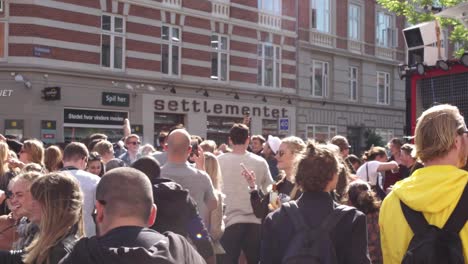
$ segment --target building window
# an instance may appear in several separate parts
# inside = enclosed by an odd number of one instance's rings
[[[350,4],[349,6],[348,25],[348,35],[349,39],[356,40],[360,40],[360,6],[354,4]]]
[[[390,104],[390,100],[389,96],[390,92],[390,74],[386,72],[378,72],[377,75],[377,103],[380,104],[386,104],[386,105]]]
[[[125,35],[125,23],[124,18],[119,16],[113,15],[103,15],[101,27],[102,31],[101,36],[101,66],[106,68],[122,70],[124,65]]]
[[[317,97],[327,97],[328,95],[328,84],[329,80],[328,73],[328,62],[317,61],[313,61],[312,64],[312,76],[310,77],[311,87],[311,92],[312,96]]]
[[[391,15],[384,12],[378,12],[377,14],[376,37],[376,43],[378,46],[385,47],[389,48],[396,43],[395,29],[392,29],[392,17]]]
[[[386,144],[388,142],[392,139],[394,138],[394,130],[392,129],[384,129],[376,128],[375,131],[375,133],[381,137],[383,142]]]
[[[311,25],[312,29],[315,29],[322,32],[329,33],[330,33],[330,0],[311,0]]]
[[[355,67],[349,67],[349,99],[352,101],[357,101],[358,74],[358,69]]]
[[[228,81],[228,57],[229,44],[228,37],[216,34],[211,35],[211,46],[212,50],[211,55],[211,79],[221,81]]]
[[[278,15],[281,15],[281,1],[279,0],[258,0],[258,9],[261,11],[270,13]]]
[[[162,26],[161,35],[161,41],[162,39],[161,48],[161,57],[162,55],[161,64],[161,72],[168,75],[173,76],[179,76],[180,72],[180,42],[181,44],[180,30],[178,27],[170,26]]]
[[[326,142],[335,136],[337,132],[337,127],[335,126],[321,125],[307,125],[306,132],[307,139],[308,138],[316,140],[317,142],[324,143]]]
[[[274,87],[281,87],[280,81],[281,67],[280,59],[281,61],[281,51],[279,46],[273,45],[270,43],[263,43],[258,45],[258,67],[257,84],[261,86]]]

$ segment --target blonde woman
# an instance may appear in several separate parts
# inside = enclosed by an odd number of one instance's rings
[[[298,137],[291,136],[281,140],[281,143],[275,157],[277,161],[277,168],[281,171],[279,176],[280,178],[273,186],[272,190],[269,194],[265,195],[255,188],[255,175],[251,174],[250,176],[245,173],[244,174],[251,190],[251,203],[255,216],[262,219],[271,211],[279,207],[282,201],[296,200],[302,194],[295,180],[295,172],[298,161],[302,156],[307,147],[303,140]]]
[[[22,250],[9,252],[9,254],[0,254],[0,263],[50,264],[57,264],[65,255],[71,251],[75,243],[83,234],[83,222],[82,203],[83,195],[80,190],[78,182],[69,174],[61,172],[46,174],[34,181],[30,189],[33,200],[27,214],[27,216],[30,221],[39,225],[39,232],[29,246]]]
[[[30,140],[26,140],[23,145],[19,153],[19,160],[13,159],[9,160],[10,165],[16,168],[22,169],[26,164],[31,163],[35,163],[40,164],[44,168],[44,153],[45,151],[42,142],[36,139],[32,139]]]
[[[205,162],[205,169],[207,173],[210,177],[212,181],[215,190],[215,194],[218,201],[218,205],[216,209],[211,212],[210,223],[207,223],[207,227],[212,238],[214,249],[214,253],[217,255],[224,254],[225,252],[221,245],[220,240],[224,232],[225,226],[223,219],[223,206],[224,194],[221,192],[222,180],[221,172],[218,161],[216,157],[213,153],[209,152],[204,152]]]
[[[5,191],[7,191],[7,188],[10,181],[15,175],[15,171],[9,169],[9,154],[10,152],[7,143],[3,142],[0,141],[0,190]],[[0,215],[7,214],[9,213],[9,211],[5,201],[4,201],[0,203]]]

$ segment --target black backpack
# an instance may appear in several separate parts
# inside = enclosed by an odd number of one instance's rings
[[[295,201],[291,201],[282,205],[293,225],[295,234],[289,244],[282,260],[282,264],[333,264],[338,263],[334,244],[329,234],[346,214],[354,210],[352,207],[344,206],[341,205],[336,207],[332,213],[326,217],[319,227],[309,228],[305,222],[303,217],[299,210],[297,203]]]
[[[463,247],[459,234],[460,231],[466,223],[468,219],[468,188],[466,186],[456,207],[442,229],[428,223],[423,214],[423,213],[415,211],[400,201],[403,213],[414,235],[402,260],[402,264],[464,264]]]

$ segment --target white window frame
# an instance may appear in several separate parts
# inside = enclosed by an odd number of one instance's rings
[[[281,88],[281,79],[282,73],[281,66],[282,68],[281,57],[281,47],[268,42],[264,42],[259,44],[258,45],[258,50],[257,54],[258,58],[257,61],[258,65],[257,77],[257,85],[265,87],[270,87]],[[265,53],[266,47],[272,47],[273,51],[273,66],[272,85],[267,85],[265,81],[266,76],[265,75],[266,63],[267,57],[266,59]],[[261,73],[259,71],[260,69]],[[258,79],[261,78],[261,80]]]
[[[100,60],[100,64],[102,68],[118,71],[125,71],[126,45],[126,21],[124,16],[112,14],[105,13],[101,15],[101,45],[100,49],[101,53]],[[115,60],[114,52],[115,46],[115,38],[117,37],[122,38],[122,68],[115,68],[114,64]],[[103,36],[110,36],[110,56],[109,67],[103,65],[102,52]],[[110,30],[104,30],[102,24],[104,16],[110,16],[111,26]],[[122,19],[122,32],[115,32],[115,18],[119,18]]]
[[[355,102],[358,100],[358,93],[359,75],[359,71],[358,67],[350,66],[349,69],[349,100]]]
[[[161,25],[161,74],[168,76],[175,77],[181,77],[181,62],[182,58],[181,54],[182,38],[182,32],[180,27],[172,25],[166,24]],[[167,65],[168,72],[163,74],[163,48],[164,44],[168,46],[168,67]],[[172,73],[173,65],[173,57],[172,55],[174,46],[178,48],[178,57],[177,74]],[[163,40],[163,28],[167,26],[169,34],[168,40]],[[173,29],[177,29],[179,37],[177,42],[174,38],[173,33]]]
[[[348,6],[348,38],[352,40],[359,41],[361,40],[361,5],[356,4],[351,2]],[[352,13],[355,7],[357,11],[357,15]]]
[[[0,0],[0,12],[3,12],[4,10],[4,0]]]
[[[377,104],[384,105],[389,105],[390,103],[390,73],[388,72],[378,71],[377,74],[377,83],[376,81],[377,89]],[[384,81],[384,90],[383,101],[380,100],[380,86],[381,84],[379,83],[381,75],[383,75]]]
[[[310,80],[311,88],[310,92],[313,97],[324,98],[328,97],[329,83],[329,63],[324,61],[314,60],[312,60],[312,64],[311,75]],[[322,70],[322,82],[321,82],[323,86],[321,95],[316,95],[316,89],[315,74],[316,64],[321,64]]]
[[[229,79],[229,73],[230,57],[229,53],[230,49],[230,41],[228,36],[216,33],[212,33],[210,45],[211,49],[211,53],[217,53],[217,76],[211,75],[210,76],[211,80],[222,82],[227,82]],[[226,75],[225,80],[222,80],[221,76],[222,62],[222,55],[226,55]],[[226,38],[226,48],[224,49],[221,48],[220,45],[222,38]],[[217,38],[217,43],[216,47],[213,47],[213,37],[216,36]],[[211,64],[211,72],[212,70],[213,64],[212,66]]]
[[[394,130],[392,129],[376,128],[374,132],[381,137],[384,143],[385,143],[389,142],[393,137],[394,139]]]
[[[327,128],[328,132],[326,133],[328,134],[326,139],[323,140],[327,141],[330,140],[332,138],[337,135],[337,126],[320,124],[309,124],[307,125],[306,126],[306,138],[314,139],[315,140],[316,139],[317,129],[318,127],[323,128]],[[309,134],[309,131],[312,130],[312,134]]]
[[[327,33],[331,33],[331,10],[332,0],[310,0],[311,7],[310,14],[311,19],[310,24],[312,29],[321,32]]]
[[[395,17],[391,14],[381,10],[377,11],[376,18],[376,45],[381,47],[390,48],[395,47],[397,44],[398,29],[395,28]],[[380,21],[381,15],[387,17],[384,19],[388,21],[382,21]],[[381,22],[386,22],[382,24]]]
[[[282,12],[282,6],[281,0],[258,0],[258,9],[262,12],[269,13],[271,14],[280,16]],[[270,2],[272,2],[271,7],[270,9]]]

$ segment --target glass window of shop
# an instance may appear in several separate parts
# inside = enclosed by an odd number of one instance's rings
[[[22,140],[24,135],[24,121],[22,120],[5,120],[5,128],[4,135],[10,138],[18,140]]]
[[[185,126],[185,115],[181,114],[154,113],[154,146],[160,148],[163,146],[160,146],[158,141],[160,133],[163,132],[169,132],[170,129],[175,126],[181,124]]]
[[[228,144],[229,131],[235,123],[242,123],[243,119],[242,117],[229,117],[211,116],[207,116],[207,138],[205,139],[213,140],[219,145],[224,143]]]
[[[277,136],[278,136],[278,120],[274,119],[263,119],[262,122],[262,134],[266,139],[268,135]]]
[[[329,140],[335,136],[337,132],[337,127],[335,126],[321,125],[307,125],[307,138],[313,139],[320,143],[324,143]]]
[[[117,142],[123,138],[123,131],[122,127],[111,128],[89,127],[64,127],[64,142],[70,142],[81,141],[88,136],[95,133],[101,133],[107,135],[110,142]]]

